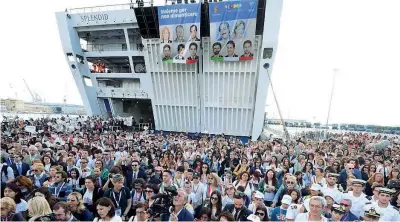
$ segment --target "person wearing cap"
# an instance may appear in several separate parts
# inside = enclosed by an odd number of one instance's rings
[[[265,206],[264,203],[263,197],[264,197],[262,193],[259,191],[253,191],[253,197],[254,197],[252,202],[249,205],[248,209],[252,211],[254,213],[256,210],[258,206]]]
[[[384,187],[384,185],[380,183],[376,182],[375,181],[372,185],[372,189],[373,195],[369,197],[367,197],[371,202],[375,202],[379,200],[379,197],[380,189]]]
[[[342,221],[341,219],[346,212],[344,208],[340,205],[334,204],[331,209],[332,213],[332,215],[330,219],[328,221],[334,222],[338,222]]]
[[[302,201],[304,202],[308,199],[309,199],[314,196],[318,196],[319,195],[322,188],[320,184],[314,183],[310,188],[310,195],[305,196]]]
[[[343,189],[341,185],[339,184],[337,184],[337,179],[339,175],[340,174],[330,173],[327,176],[327,181],[326,185],[322,187],[321,191],[324,195],[329,194],[333,199],[336,203],[340,203],[343,193]]]
[[[351,208],[351,212],[357,217],[359,218],[363,212],[363,208],[366,203],[370,202],[367,198],[367,196],[362,192],[364,187],[366,183],[366,181],[359,179],[352,179],[351,181],[351,185],[352,191],[348,191],[344,192],[342,198],[351,200],[353,204]]]
[[[284,195],[281,202],[282,204],[282,205],[273,209],[272,208],[270,219],[272,221],[286,221],[286,214],[290,204],[292,203],[292,197],[289,195]]]
[[[383,221],[385,220],[380,220],[381,216],[374,208],[370,207],[366,209],[365,208],[363,219],[363,221],[374,222]]]
[[[309,199],[309,201],[308,205],[309,211],[306,213],[301,213],[296,216],[295,222],[314,221],[327,222],[327,218],[325,218],[322,214],[323,209],[326,205],[326,202],[324,198],[319,196],[314,196]]]
[[[367,203],[364,208],[364,210],[371,208],[375,208],[376,212],[380,214],[380,221],[400,221],[400,215],[399,210],[391,205],[390,202],[392,198],[392,195],[394,195],[396,191],[391,189],[385,188],[380,188],[379,191],[378,201],[374,202]]]

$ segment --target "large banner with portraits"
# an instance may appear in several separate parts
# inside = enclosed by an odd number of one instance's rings
[[[253,60],[253,47],[255,36],[257,9],[258,0],[242,0],[240,1],[233,1],[215,2],[209,3],[210,29],[210,33],[211,49],[212,55],[210,59],[216,61],[228,61]]]
[[[160,31],[161,55],[162,62],[179,63],[183,63],[190,64],[198,61],[200,51],[200,28],[201,4],[176,4],[172,5],[162,6],[158,7],[159,27]]]

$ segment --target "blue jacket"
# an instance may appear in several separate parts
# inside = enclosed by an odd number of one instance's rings
[[[347,222],[353,221],[357,221],[360,219],[350,211],[350,212],[343,215],[340,221],[349,221]]]
[[[194,221],[194,217],[186,208],[182,208],[182,209],[178,215],[177,214],[178,221]]]
[[[348,175],[346,169],[344,169],[340,172],[338,180],[338,184],[341,184],[344,190],[347,186],[347,182],[346,182]],[[360,170],[356,169],[354,169],[353,171],[353,175],[357,178],[355,179],[362,179],[362,178]]]
[[[65,183],[61,183],[62,186],[61,187],[57,186],[60,184],[53,184],[49,185],[48,189],[54,197],[58,198],[58,200],[66,201],[66,200],[68,196],[72,191],[72,185],[71,185],[66,182]]]
[[[273,209],[272,208],[270,219],[271,222],[278,221],[276,222],[281,221],[286,221],[286,217],[287,209],[282,209],[282,214],[283,218],[280,218],[281,208],[282,207],[277,207]]]

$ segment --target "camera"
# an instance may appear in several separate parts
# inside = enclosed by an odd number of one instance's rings
[[[154,219],[162,214],[169,214],[170,212],[170,208],[173,207],[173,199],[175,195],[176,197],[178,193],[176,187],[172,186],[168,186],[170,187],[166,187],[165,186],[164,193],[159,193],[150,198],[156,201],[149,207],[148,212]]]

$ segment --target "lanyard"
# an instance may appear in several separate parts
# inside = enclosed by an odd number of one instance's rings
[[[196,188],[194,193],[198,193],[197,192],[199,188],[200,184],[201,183],[197,184],[197,188]],[[192,189],[194,190],[194,184]]]
[[[119,194],[119,198],[117,202],[115,195],[115,193],[113,190],[113,197],[116,202],[117,208],[119,208],[119,203],[121,199],[122,193],[122,189]]]
[[[280,216],[279,220],[282,222],[284,222],[285,221],[283,217],[284,215],[282,213],[282,208],[280,208]]]
[[[57,197],[58,197],[60,192],[61,192],[62,187],[63,187],[65,183],[64,181],[60,187],[59,191],[57,193],[57,187],[55,187],[55,194],[53,194]]]

